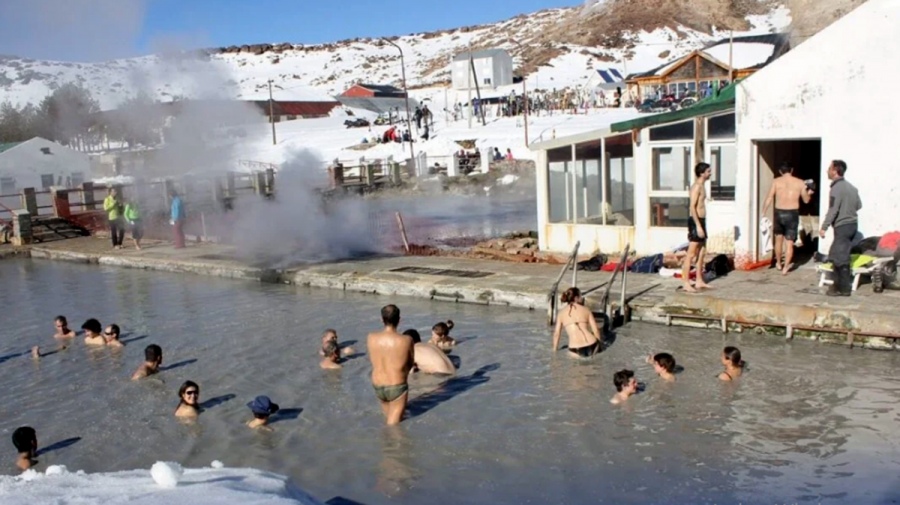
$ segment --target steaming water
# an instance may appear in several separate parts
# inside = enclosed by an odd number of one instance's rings
[[[42,447],[75,436],[81,441],[41,457],[41,462],[94,472],[147,467],[160,458],[200,467],[218,458],[230,466],[252,466],[284,473],[323,500],[339,495],[366,503],[510,503],[885,503],[900,498],[896,477],[900,455],[896,434],[900,393],[897,355],[750,335],[738,336],[634,324],[619,331],[609,350],[587,364],[550,352],[550,338],[541,313],[238,282],[81,265],[9,260],[0,263],[4,331],[0,337],[0,357],[18,353],[35,343],[50,345],[53,315],[68,314],[74,327],[89,316],[121,324],[131,342],[122,353],[86,349],[82,343],[36,362],[26,357],[0,358],[0,380],[4,386],[0,425],[8,437],[14,427],[28,423],[37,429]],[[424,397],[441,382],[425,375],[411,379],[412,418],[396,429],[386,429],[369,383],[367,358],[350,360],[339,373],[320,371],[316,354],[321,329],[332,326],[364,352],[364,332],[379,327],[378,309],[387,302],[397,302],[403,310],[403,326],[425,330],[440,319],[453,318],[456,337],[464,340],[454,353],[461,359],[460,375],[439,394]],[[236,395],[203,413],[197,426],[183,426],[172,419],[178,385],[188,378],[201,384],[201,400]],[[285,409],[304,409],[297,417],[276,422],[272,433],[251,432],[243,426],[249,413],[244,404],[257,394],[268,394]],[[739,385],[716,382],[719,349],[726,343],[740,346],[751,366]],[[166,364],[189,363],[137,384],[127,380],[149,342],[162,344]],[[612,371],[628,366],[647,384],[646,391],[621,408],[610,405]],[[672,352],[685,368],[676,385],[659,384],[642,357],[659,349]]]

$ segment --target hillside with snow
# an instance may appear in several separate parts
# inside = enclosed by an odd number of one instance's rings
[[[517,73],[526,72],[531,89],[556,89],[586,85],[596,69],[613,67],[624,74],[647,70],[728,35],[732,28],[736,36],[784,31],[791,23],[790,11],[781,2],[753,0],[754,9],[735,10],[728,1],[703,0],[721,7],[707,11],[701,5],[691,8],[689,17],[669,10],[681,0],[666,3],[665,9],[649,9],[655,14],[647,18],[646,11],[654,0],[605,0],[574,8],[549,9],[492,24],[401,36],[391,39],[403,48],[410,88],[445,87],[449,79],[450,61],[455,54],[472,49],[503,47],[513,54]],[[268,80],[273,80],[276,100],[328,100],[357,81],[401,84],[400,53],[392,46],[378,39],[355,39],[320,45],[260,44],[140,57],[96,63],[38,61],[0,55],[0,87],[2,98],[16,104],[36,103],[65,82],[77,82],[89,89],[104,109],[111,109],[141,90],[164,102],[184,98],[223,98],[268,99]]]

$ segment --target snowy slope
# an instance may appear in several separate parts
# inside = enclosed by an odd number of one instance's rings
[[[325,45],[279,47],[258,54],[249,47],[209,55],[183,54],[156,55],[98,63],[38,61],[0,56],[0,99],[23,105],[37,102],[63,83],[76,81],[87,87],[101,103],[102,109],[110,109],[139,91],[144,91],[161,100],[169,101],[179,97],[268,99],[268,79],[273,79],[276,100],[326,100],[358,81],[399,84],[401,71],[399,53],[394,47],[377,40],[358,39]],[[553,48],[538,47],[560,53],[528,76],[530,87],[548,89],[584,85],[593,74],[592,69],[614,67],[626,74],[646,70],[728,35],[715,30],[709,34],[682,27],[628,33],[626,48],[604,48],[557,44]],[[558,23],[572,9],[551,9],[512,19],[490,25],[399,37],[394,41],[403,48],[410,87],[424,87],[448,81],[450,58],[469,47],[505,47],[513,54],[517,65],[521,63],[520,51],[508,38],[517,38],[527,45],[535,33]],[[758,34],[781,30],[790,24],[790,11],[780,6],[766,15],[748,17],[751,30],[734,35]]]

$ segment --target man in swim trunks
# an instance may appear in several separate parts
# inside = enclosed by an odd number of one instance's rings
[[[162,350],[160,346],[155,344],[150,344],[145,349],[145,360],[132,375],[131,380],[137,380],[158,373],[160,365],[162,364]]]
[[[706,196],[705,184],[712,174],[710,165],[701,161],[694,168],[696,179],[691,188],[689,206],[690,218],[688,222],[688,235],[689,245],[687,254],[684,259],[682,270],[683,289],[687,292],[695,292],[699,289],[710,288],[703,278],[704,260],[706,252],[706,243],[708,236],[706,224],[706,210],[705,206]],[[695,261],[697,266],[696,280],[693,287],[690,282],[690,268]]]
[[[376,396],[379,400],[388,425],[396,425],[401,421],[408,399],[408,390],[407,379],[414,362],[414,347],[412,338],[398,333],[397,328],[400,321],[400,309],[394,305],[388,305],[382,308],[381,313],[384,329],[378,332],[370,333],[367,338],[368,353],[372,368],[371,377]]]
[[[762,213],[766,215],[769,207],[774,203],[773,232],[775,236],[774,245],[774,253],[776,260],[776,269],[781,270],[782,275],[787,275],[792,266],[794,243],[798,236],[800,218],[799,211],[800,200],[809,204],[813,192],[804,181],[793,175],[793,167],[786,162],[782,162],[779,167],[780,177],[774,180],[769,193],[765,201]],[[782,264],[782,253],[784,260]]]

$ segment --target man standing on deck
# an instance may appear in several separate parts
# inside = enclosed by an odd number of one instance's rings
[[[174,189],[170,190],[171,204],[171,223],[173,227],[174,242],[174,246],[176,249],[185,248],[185,235],[183,230],[185,215],[182,199],[181,198]]]
[[[800,201],[809,204],[813,192],[804,181],[794,176],[792,167],[786,162],[782,162],[779,168],[780,176],[773,183],[763,208],[763,215],[767,214],[768,208],[774,203],[774,224],[773,229],[775,237],[774,252],[776,259],[776,269],[781,270],[782,275],[787,275],[792,266],[794,243],[798,236],[800,218],[799,211]],[[782,264],[782,251],[784,255]]]
[[[820,238],[824,238],[827,228],[834,227],[833,239],[828,256],[833,265],[832,284],[826,292],[827,296],[850,296],[852,292],[852,276],[850,262],[851,243],[858,230],[858,212],[863,206],[857,189],[843,178],[847,168],[846,162],[839,160],[835,160],[829,165],[827,175],[832,182],[830,191],[829,208],[825,217],[822,221],[819,233]]]
[[[400,320],[400,309],[394,305],[387,305],[380,310],[384,327],[382,331],[368,334],[367,341],[369,358],[372,365],[372,383],[388,425],[396,425],[401,421],[408,399],[408,389],[407,380],[414,363],[414,345],[411,337],[400,334],[397,330]]]
[[[701,162],[696,165],[694,170],[696,179],[690,190],[688,233],[689,246],[687,254],[684,259],[682,273],[683,289],[687,292],[695,292],[699,289],[710,288],[703,278],[704,261],[706,252],[707,233],[705,200],[706,196],[705,182],[711,177],[711,168],[709,164]],[[691,265],[696,260],[697,268],[695,285],[690,285],[690,275]]]

